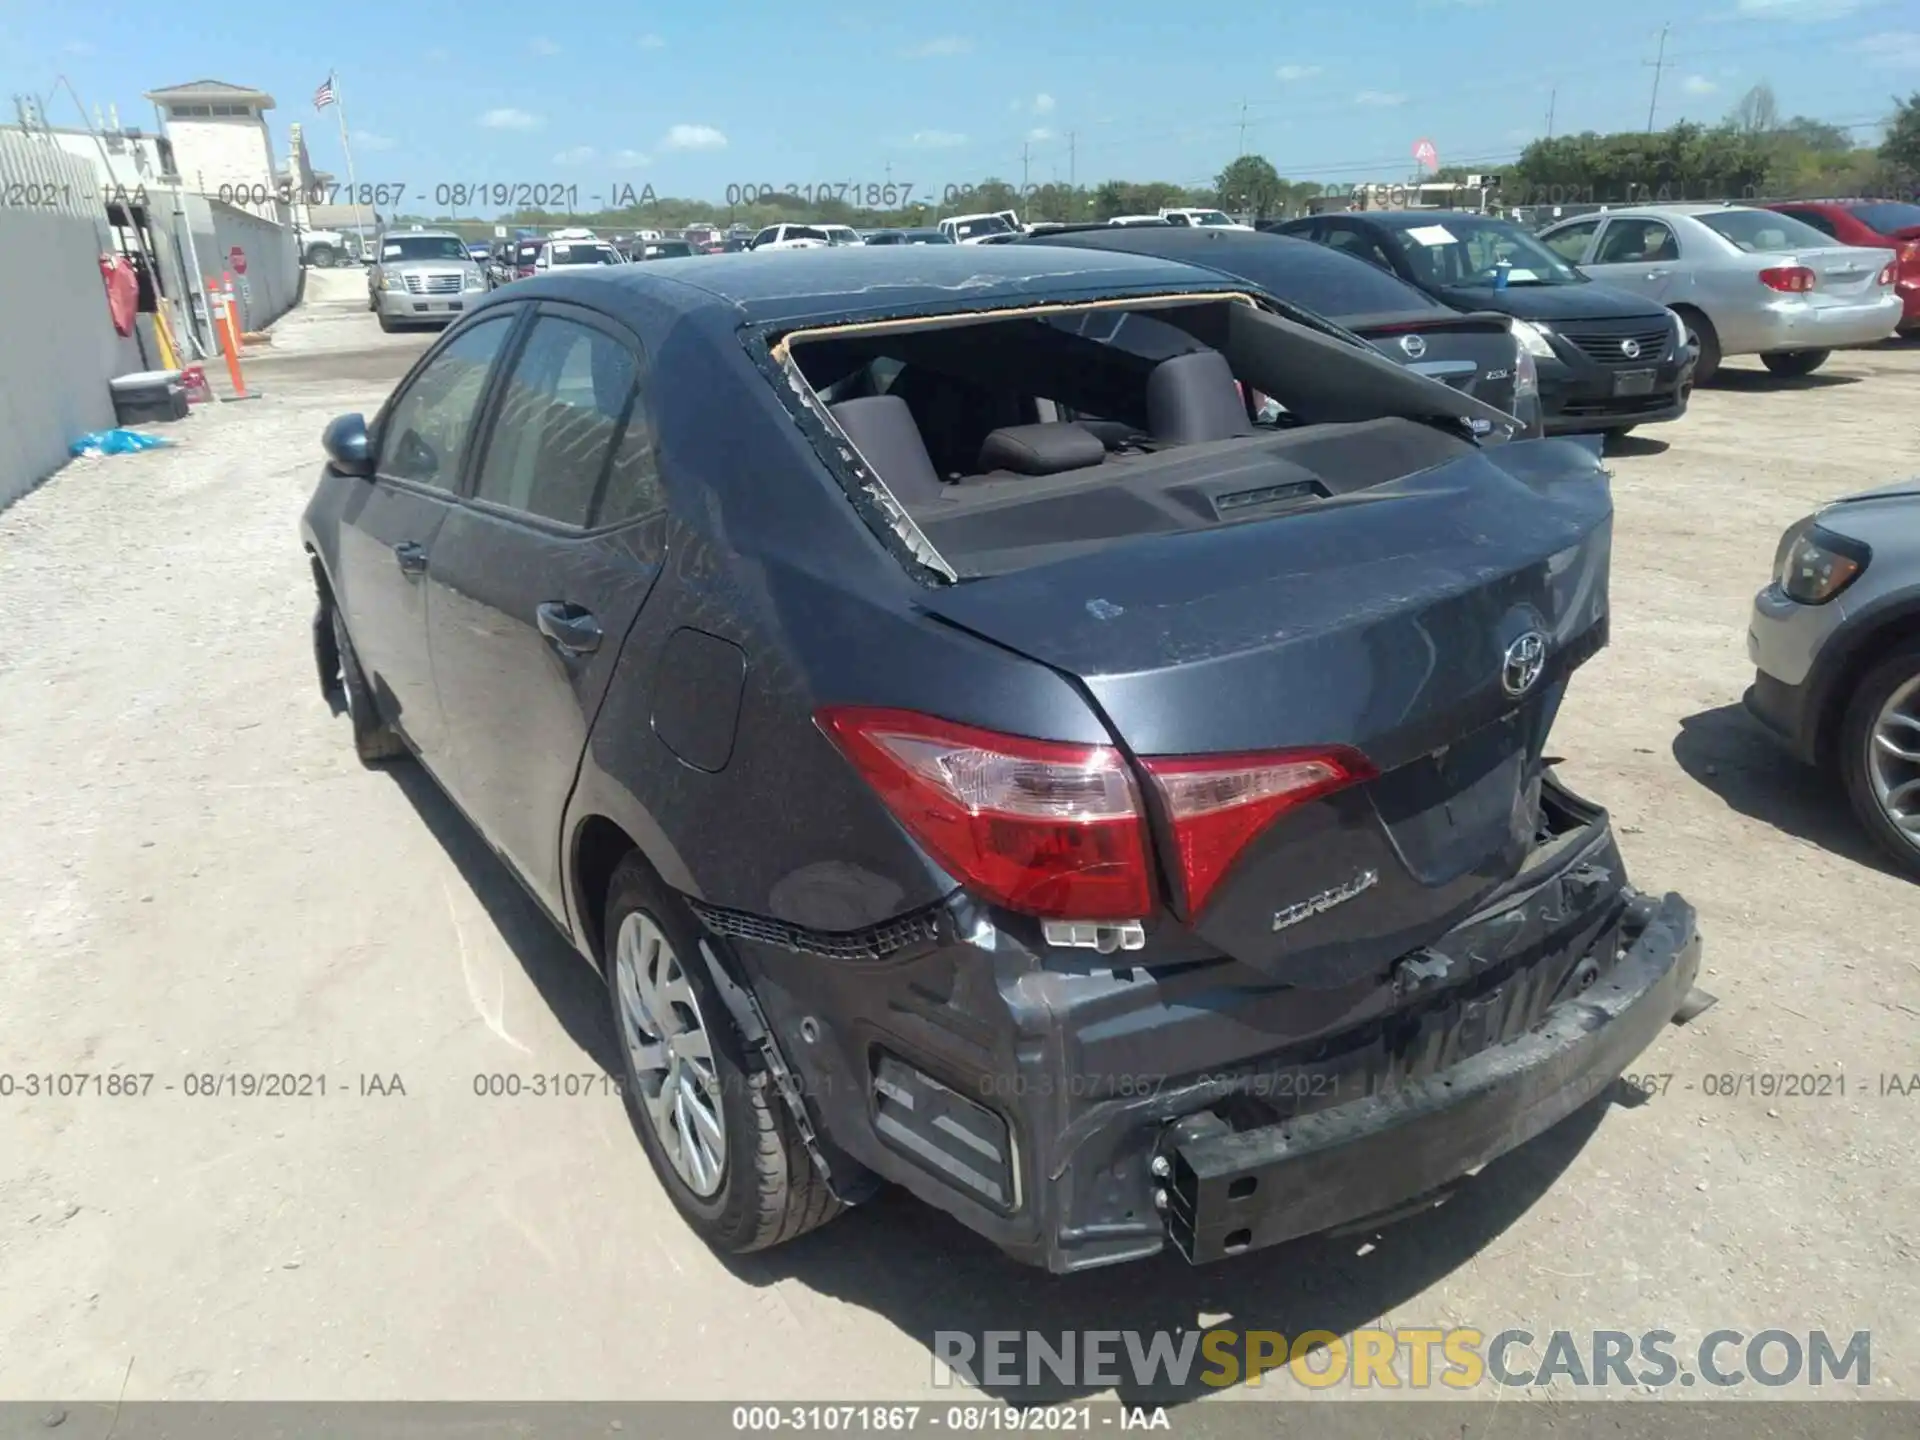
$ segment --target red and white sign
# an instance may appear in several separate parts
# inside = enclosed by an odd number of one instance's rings
[[[1413,146],[1413,156],[1420,165],[1431,171],[1439,168],[1437,149],[1429,139],[1421,138]]]
[[[242,247],[235,244],[231,249],[229,255],[230,266],[234,273],[240,275],[245,275],[247,270],[247,262],[245,253]]]

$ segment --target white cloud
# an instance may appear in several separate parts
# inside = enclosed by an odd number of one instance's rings
[[[1029,131],[1026,138],[1031,142],[1044,142],[1055,138],[1055,133],[1052,129],[1045,127],[1037,127]]]
[[[96,52],[96,47],[90,42],[83,40],[76,40],[66,43],[63,47],[64,53],[77,57],[84,58],[93,56]]]
[[[539,128],[544,122],[540,116],[513,107],[503,107],[486,111],[478,119],[478,124],[484,128],[515,130],[531,130]]]
[[[716,150],[727,147],[727,137],[719,130],[708,125],[682,123],[673,125],[660,142],[660,148],[671,150]]]
[[[905,53],[910,58],[931,58],[963,55],[972,52],[973,42],[968,38],[950,35],[935,38],[909,48]]]
[[[394,150],[398,144],[397,140],[374,132],[362,130],[354,130],[351,137],[354,144],[367,152],[382,152]]]
[[[586,145],[581,145],[568,148],[554,155],[553,162],[558,165],[571,167],[587,165],[593,162],[597,155],[596,148]]]
[[[1876,34],[1857,41],[1849,48],[1867,57],[1867,64],[1875,68],[1888,69],[1920,69],[1920,32],[1890,32]]]
[[[558,43],[547,37],[539,36],[531,40],[528,47],[532,54],[539,56],[554,56],[560,54],[562,48]]]
[[[964,145],[967,141],[967,135],[950,131],[932,130],[916,132],[906,142],[914,148],[953,148]]]
[[[1388,92],[1368,89],[1360,91],[1353,97],[1354,103],[1364,106],[1375,107],[1392,107],[1404,104],[1408,98],[1406,94],[1399,92]]]
[[[1688,94],[1702,96],[1713,94],[1719,89],[1718,84],[1704,75],[1694,74],[1688,76],[1683,83],[1683,88]]]
[[[1287,84],[1310,78],[1322,73],[1322,67],[1315,65],[1289,64],[1278,68],[1275,73],[1278,79]]]
[[[608,164],[617,169],[629,169],[642,168],[650,164],[650,158],[647,154],[631,149],[623,149],[612,152],[608,157]]]
[[[652,32],[639,36],[636,43],[639,48],[645,50],[656,50],[664,48],[666,44],[665,39],[658,34]]]
[[[1051,95],[1044,92],[1036,95],[1032,103],[1033,113],[1039,115],[1050,114],[1055,108],[1056,102]]]

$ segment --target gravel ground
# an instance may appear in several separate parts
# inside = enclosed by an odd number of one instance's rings
[[[891,1195],[781,1252],[724,1264],[691,1239],[658,1189],[616,1097],[483,1099],[475,1075],[598,1074],[612,1060],[595,983],[421,774],[363,770],[315,689],[307,632],[313,596],[294,530],[329,416],[374,407],[425,339],[379,335],[351,272],[322,276],[247,376],[263,398],[195,414],[173,450],[73,465],[0,517],[0,973],[0,1074],[123,1071],[155,1077],[144,1095],[0,1099],[0,1398],[386,1398],[899,1397],[936,1394],[927,1357],[935,1329],[1231,1326],[1285,1331],[1367,1325],[1707,1330],[1872,1330],[1877,1393],[1920,1394],[1920,1270],[1914,1247],[1917,1100],[1879,1095],[1876,1076],[1918,1070],[1920,890],[1879,866],[1829,786],[1784,762],[1740,715],[1745,610],[1783,526],[1827,498],[1920,471],[1920,348],[1856,351],[1797,384],[1737,363],[1687,416],[1618,447],[1614,644],[1578,679],[1553,744],[1574,787],[1612,808],[1637,883],[1684,892],[1700,909],[1715,1010],[1662,1038],[1637,1068],[1674,1076],[1665,1094],[1593,1108],[1487,1170],[1451,1204],[1371,1238],[1307,1242],[1197,1272],[1174,1260],[1060,1280],[1016,1267],[933,1211]],[[191,1095],[189,1076],[230,1070],[324,1075],[327,1093],[291,1100]],[[1848,1094],[1794,1100],[1706,1094],[1710,1075],[1845,1073]]]

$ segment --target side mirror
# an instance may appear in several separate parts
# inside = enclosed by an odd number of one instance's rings
[[[333,468],[343,474],[365,478],[374,474],[375,458],[365,418],[356,412],[338,416],[328,424],[322,435],[322,445]]]

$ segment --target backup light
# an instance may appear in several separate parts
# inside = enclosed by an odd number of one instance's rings
[[[1758,277],[1763,285],[1783,293],[1799,294],[1811,292],[1815,287],[1815,272],[1808,267],[1796,265],[1761,269]]]

